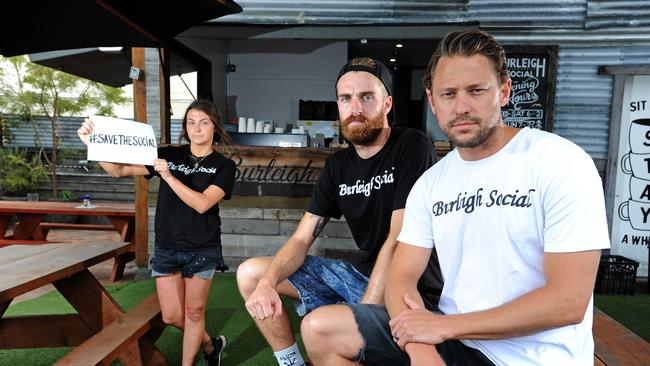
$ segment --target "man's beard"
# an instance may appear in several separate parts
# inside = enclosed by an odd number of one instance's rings
[[[456,122],[465,121],[471,121],[477,124],[480,129],[476,134],[468,139],[461,140],[448,133],[448,137],[454,146],[465,148],[472,148],[480,145],[486,141],[494,132],[498,126],[498,115],[494,115],[493,119],[497,121],[495,124],[485,125],[480,118],[467,115],[455,117],[448,125],[451,128]],[[495,112],[500,113],[500,109]]]
[[[341,131],[345,139],[355,145],[369,145],[377,139],[384,125],[384,116],[379,113],[376,117],[369,119],[362,115],[350,116],[344,120],[341,126]],[[353,121],[363,122],[362,124],[351,127],[348,125]]]

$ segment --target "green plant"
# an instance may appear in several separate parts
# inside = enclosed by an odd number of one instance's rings
[[[71,201],[74,197],[73,192],[67,189],[63,189],[58,192],[58,199],[64,201]]]
[[[27,193],[35,192],[39,184],[49,182],[48,170],[43,164],[38,155],[28,156],[27,150],[13,149],[2,149],[0,152],[0,184],[5,194],[16,195],[24,195]]]

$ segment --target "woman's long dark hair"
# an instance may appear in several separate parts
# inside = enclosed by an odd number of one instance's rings
[[[222,145],[227,145],[231,143],[231,140],[229,136],[222,126],[217,109],[213,102],[203,99],[199,99],[191,103],[186,110],[183,118],[182,127],[179,138],[179,143],[183,143],[183,139],[189,143],[190,141],[187,131],[187,114],[192,109],[201,111],[207,114],[214,126],[213,145],[219,144]]]

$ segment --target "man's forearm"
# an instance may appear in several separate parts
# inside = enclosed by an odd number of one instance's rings
[[[368,282],[368,286],[360,303],[380,304],[384,303],[384,291],[388,276],[389,269],[397,242],[395,240],[391,240],[384,243],[379,253]]]
[[[300,243],[291,237],[288,242],[276,253],[266,273],[260,281],[265,281],[274,288],[281,282],[286,279],[300,268],[304,262],[308,252],[309,244]]]

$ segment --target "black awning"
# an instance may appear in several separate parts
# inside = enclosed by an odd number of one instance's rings
[[[48,51],[107,46],[138,47],[162,47],[179,33],[191,27],[222,16],[240,12],[242,8],[232,0],[194,0],[172,1],[140,0],[68,0],[64,1],[42,0],[11,1],[11,5],[4,3],[3,19],[0,23],[0,55],[9,56]]]

